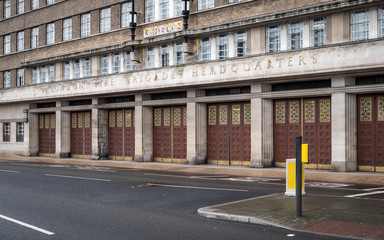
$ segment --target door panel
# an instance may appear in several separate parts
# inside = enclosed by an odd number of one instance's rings
[[[56,143],[55,145],[56,139],[56,119],[56,115],[51,113],[47,113],[49,114],[39,114],[39,154],[42,156],[54,156],[56,149]]]
[[[92,124],[91,111],[85,112],[72,112],[71,115],[71,156],[77,158],[90,158],[92,153]]]

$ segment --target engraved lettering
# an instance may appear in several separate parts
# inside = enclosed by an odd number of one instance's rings
[[[251,63],[249,62],[245,63],[244,64],[244,71],[250,71]]]
[[[220,74],[224,74],[226,72],[226,68],[225,65],[220,65]]]
[[[281,68],[281,61],[285,58],[278,58],[277,61],[279,65],[279,68]]]
[[[167,80],[168,76],[169,75],[165,72],[164,71],[162,75],[163,79],[163,80]]]
[[[172,75],[172,79],[175,79],[176,78],[175,73],[173,70]]]
[[[293,66],[292,57],[289,57],[288,60],[288,66]]]
[[[158,80],[158,75],[156,73],[155,76],[154,81],[158,81],[159,79]],[[148,80],[147,82],[149,82]]]
[[[316,64],[318,62],[317,55],[318,57],[318,53],[314,53],[313,56],[313,64]]]
[[[206,68],[204,67],[202,67],[202,76],[206,76],[206,73],[205,72]]]
[[[232,64],[231,68],[232,72],[236,72],[235,73],[238,71],[238,65],[236,64]]]
[[[268,68],[267,66],[268,69],[273,68],[272,61],[270,60],[268,60]]]
[[[145,77],[145,81],[148,82],[150,81],[150,75],[148,73]]]
[[[259,67],[261,71],[262,69],[260,61],[257,61],[257,63],[255,69],[256,71],[258,68]]]
[[[211,66],[210,76],[211,75],[216,75],[216,73],[214,69],[214,66]]]
[[[197,69],[193,69],[192,76],[193,77],[197,77],[198,75]]]
[[[303,62],[303,65],[307,65],[306,64],[304,61],[304,56],[300,56],[299,59],[299,65],[302,65]]]

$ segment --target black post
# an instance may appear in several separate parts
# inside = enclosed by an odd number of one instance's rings
[[[302,171],[301,152],[302,138],[301,136],[297,136],[296,139],[296,216],[302,216]]]

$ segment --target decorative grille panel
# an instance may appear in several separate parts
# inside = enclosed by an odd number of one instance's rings
[[[56,124],[55,114],[51,114],[50,116],[51,124],[51,128],[55,128],[56,126],[55,122]]]
[[[90,112],[86,112],[84,115],[85,121],[85,128],[90,128],[91,118],[91,114]]]
[[[49,127],[50,118],[49,115],[45,115],[45,128],[48,129]]]
[[[279,101],[281,102],[276,102],[276,123],[285,123],[285,102],[283,101]]]
[[[305,103],[305,122],[308,123],[314,123],[315,121],[315,101],[313,100],[306,100]]]
[[[384,121],[384,97],[378,97],[378,121]]]
[[[209,125],[216,125],[216,106],[209,106]]]
[[[123,127],[123,111],[121,110],[122,111],[117,111],[117,127]]]
[[[320,99],[320,122],[331,122],[331,104],[330,99]]]
[[[372,98],[370,97],[361,97],[360,100],[360,121],[371,121],[372,119]]]
[[[178,106],[177,108],[174,108],[174,125],[176,126],[180,126],[181,124],[181,110]]]
[[[299,116],[300,116],[299,112],[300,107],[299,109],[300,102],[298,101],[290,101],[289,104],[289,108],[290,112],[289,113],[290,119],[290,123],[299,123]]]
[[[125,113],[125,127],[131,127],[132,125],[132,111],[130,110],[126,110]]]
[[[185,127],[187,124],[187,109],[185,106],[183,109],[183,123]]]
[[[163,125],[161,123],[161,108],[156,108],[155,111],[155,126],[159,126]]]
[[[72,128],[77,128],[77,113],[72,113]]]
[[[244,104],[244,124],[251,124],[251,104]]]
[[[227,118],[228,115],[228,111],[227,107],[228,109],[227,105],[220,105],[220,125],[227,125],[228,121],[227,123],[228,119]]]
[[[170,112],[170,108],[164,108],[164,126],[170,126],[170,122],[171,120],[170,117],[171,119]]]
[[[240,119],[240,105],[232,105],[232,124],[235,125],[239,125],[241,120]]]
[[[40,129],[43,129],[44,127],[44,115],[40,115],[39,118],[40,125]]]
[[[115,111],[110,111],[109,114],[109,127],[115,127]]]
[[[78,113],[78,128],[83,128],[83,113]]]

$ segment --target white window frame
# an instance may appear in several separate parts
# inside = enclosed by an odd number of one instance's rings
[[[150,22],[155,21],[156,18],[155,13],[155,0],[145,0],[145,22]]]
[[[55,3],[55,0],[47,0],[46,3],[46,5],[50,5]]]
[[[124,54],[124,70],[127,71],[132,71],[134,67],[134,66],[131,60],[130,59],[130,52],[126,51]]]
[[[55,78],[55,66],[54,64],[50,64],[48,68],[48,81],[50,82],[54,82]]]
[[[247,31],[240,31],[235,34],[235,56],[238,57],[242,57],[247,56]],[[239,47],[239,43],[243,43],[243,48]],[[240,53],[239,49],[242,49],[243,53]]]
[[[31,8],[32,10],[40,8],[39,7],[39,0],[31,0]]]
[[[217,41],[217,59],[225,59],[229,58],[229,44],[228,35],[226,34],[221,34],[223,35],[218,35],[216,39]]]
[[[112,63],[112,72],[115,73],[120,73],[121,69],[121,58],[120,53],[115,53],[113,54]]]
[[[199,10],[204,10],[212,8],[214,8],[214,0],[198,0],[198,10],[201,11]]]
[[[11,84],[10,71],[4,71],[3,76],[3,87],[6,88],[10,88],[11,86]]]
[[[105,8],[100,10],[100,33],[106,32],[111,30],[111,8]]]
[[[160,19],[165,19],[169,17],[169,6],[170,8],[169,0],[159,0],[160,14]]]
[[[38,82],[38,71],[37,67],[33,67],[31,73],[31,80],[32,84],[37,84]]]
[[[83,62],[83,77],[89,77],[91,72],[91,67],[90,60],[89,58],[85,58]]]
[[[266,52],[270,53],[279,52],[281,51],[281,26],[279,25],[272,25],[267,27],[267,34],[266,39],[267,37],[266,46]],[[270,47],[273,46],[273,48]]]
[[[46,39],[47,45],[54,44],[55,42],[55,23],[51,23],[47,24],[47,32]]]
[[[81,37],[86,37],[91,35],[91,17],[90,13],[86,13],[81,15]]]
[[[378,36],[379,38],[383,38],[384,36],[384,6],[382,6],[378,8]]]
[[[72,18],[68,18],[63,20],[63,41],[67,41],[72,39]]]
[[[16,125],[17,129],[16,142],[24,142],[24,122],[17,122]]]
[[[229,3],[236,3],[241,2],[246,0],[229,0]]]
[[[132,2],[126,2],[122,4],[121,9],[121,26],[122,28],[129,27],[130,19],[130,12],[132,9]]]
[[[355,11],[351,12],[350,22],[351,20],[350,29],[351,35],[350,37],[351,41],[358,41],[365,40],[369,39],[369,10],[367,9],[363,9],[365,10]],[[359,29],[362,28],[364,29]]]
[[[4,0],[4,18],[10,18],[11,16],[11,0]]]
[[[170,60],[169,57],[170,59],[169,52],[169,45],[161,45],[160,48],[159,56],[160,62],[160,66],[162,67],[166,67],[170,65],[169,60]]]
[[[303,22],[301,21],[295,21],[297,22],[292,22],[288,24],[288,48],[289,50],[293,50],[302,49],[303,47]]]
[[[212,60],[211,59],[211,38],[209,37],[204,37],[199,40],[200,42],[199,41],[200,50],[199,48],[200,61],[204,62]]]
[[[23,68],[19,69],[17,69],[17,76],[16,85],[19,86],[24,86],[25,82],[25,72]]]
[[[11,53],[11,35],[5,35],[4,38],[4,54],[8,54]]]
[[[109,73],[109,55],[102,55],[101,58],[100,65],[101,63],[100,71],[101,75],[108,75]]]
[[[66,80],[70,80],[71,78],[71,64],[68,60],[67,62],[64,62],[63,73],[63,79]]]
[[[155,51],[154,47],[148,47],[147,49],[146,47],[145,56],[145,67],[148,68],[154,68],[155,60]]]
[[[33,29],[32,27],[31,34],[31,48],[34,48],[39,47],[39,27],[34,27]]]
[[[327,32],[326,25],[327,25],[326,21],[326,17],[325,16],[323,17],[315,18],[311,18],[310,25],[310,43],[312,47],[323,46],[327,44]]]
[[[4,123],[3,124],[3,142],[10,142],[11,128],[10,123],[8,122]]]
[[[17,51],[23,51],[24,49],[24,31],[21,31],[17,33]]]
[[[184,59],[183,44],[182,42],[178,42],[174,44],[174,64],[177,65],[184,64]]]
[[[75,79],[79,79],[80,77],[80,60],[75,60],[73,63],[73,78]]]
[[[175,0],[174,1],[174,16],[178,16],[182,15],[182,7],[183,1]]]
[[[21,14],[24,13],[24,7],[25,9],[24,4],[24,0],[17,0],[17,14]]]
[[[44,83],[48,82],[47,79],[48,81],[47,74],[47,70],[46,66],[41,66],[40,69],[40,83]]]

